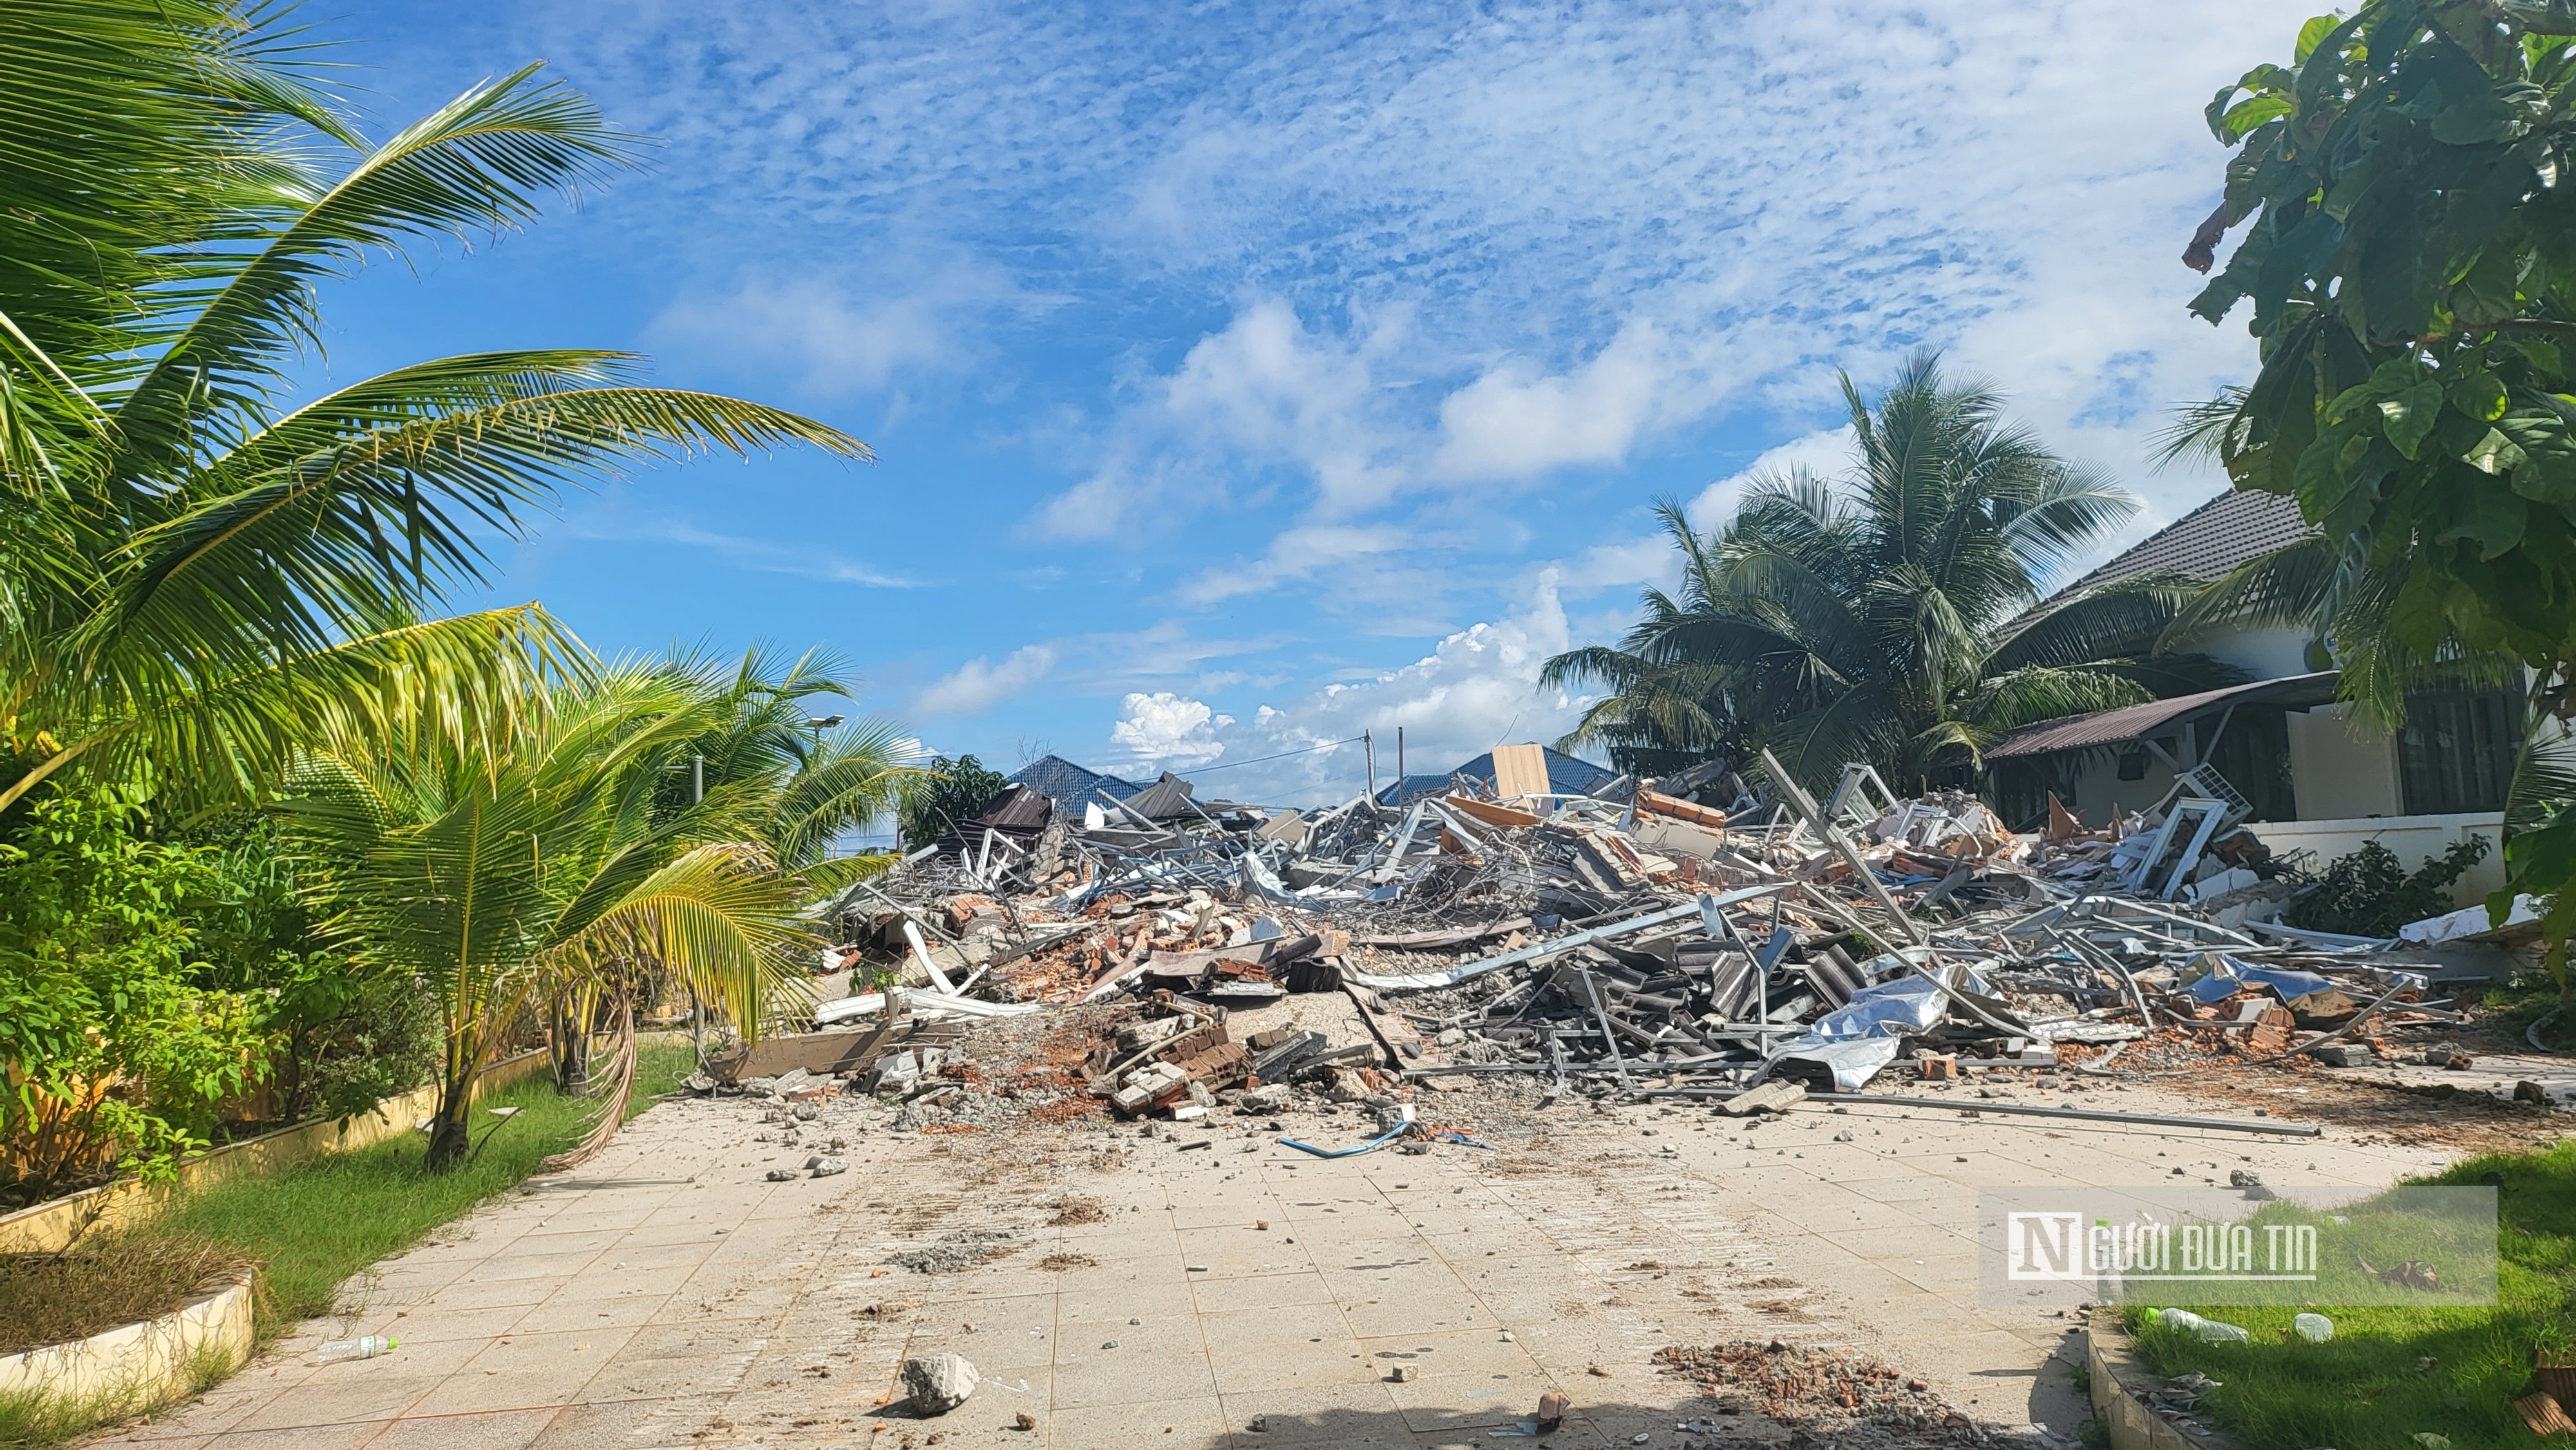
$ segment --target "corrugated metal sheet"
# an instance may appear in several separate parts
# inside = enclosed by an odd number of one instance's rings
[[[1192,784],[1169,772],[1164,772],[1154,784],[1123,800],[1124,807],[1148,820],[1158,821],[1197,816],[1199,811],[1191,804],[1194,791]]]
[[[2154,737],[2198,715],[2238,705],[2265,704],[2302,707],[2328,703],[2335,697],[2340,675],[2329,671],[2241,685],[2037,724],[2014,733],[1983,753],[1988,761],[2128,743]]]
[[[1052,816],[1052,803],[1043,793],[1023,783],[1014,783],[966,825],[965,835],[975,837],[986,827],[1009,834],[1033,834],[1044,829]]]

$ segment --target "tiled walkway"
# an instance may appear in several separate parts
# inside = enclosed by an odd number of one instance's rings
[[[858,1168],[843,1177],[768,1184],[763,1171],[804,1154],[749,1140],[760,1127],[749,1104],[691,1102],[656,1107],[582,1173],[511,1197],[350,1288],[346,1318],[318,1323],[199,1402],[127,1434],[148,1444],[240,1450],[516,1450],[520,1447],[940,1446],[1488,1446],[1555,1388],[1578,1407],[1553,1446],[1674,1445],[1683,1387],[1654,1373],[1648,1357],[1663,1344],[1769,1337],[1862,1344],[1997,1424],[2074,1419],[2056,1352],[2071,1322],[2041,1313],[1977,1308],[1972,1239],[1976,1187],[2063,1180],[2120,1186],[2253,1166],[2271,1182],[2382,1183],[2435,1162],[2430,1153],[2350,1143],[2244,1139],[1863,1109],[1839,1115],[1810,1108],[1754,1130],[1698,1111],[1558,1109],[1544,1142],[1323,1162],[1283,1148],[1237,1119],[1171,1142],[1072,1130],[988,1141],[860,1131],[865,1109],[834,1108]],[[964,1353],[985,1376],[968,1404],[932,1423],[890,1414],[902,1360],[941,1349]],[[887,1254],[958,1230],[999,1226],[1026,1233],[1002,1258],[962,1272],[926,1275],[888,1266]],[[310,1367],[311,1344],[347,1332],[395,1334],[401,1349],[378,1360]],[[1101,1221],[1049,1225],[1067,1196],[1098,1201]],[[2093,1104],[2168,1112],[2187,1106],[2140,1091]],[[1300,1134],[1355,1139],[1358,1122],[1299,1121]]]

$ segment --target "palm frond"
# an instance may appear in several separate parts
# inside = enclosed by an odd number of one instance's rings
[[[408,238],[445,234],[464,239],[514,229],[536,215],[535,194],[559,190],[572,195],[636,161],[638,140],[609,127],[580,92],[540,77],[534,64],[497,81],[477,86],[385,140],[323,191],[293,200],[290,215],[247,260],[205,263],[202,281],[178,291],[194,313],[127,393],[117,413],[128,446],[145,458],[171,462],[184,457],[206,425],[199,413],[248,422],[260,415],[283,360],[298,348],[319,347],[315,284],[375,252],[395,253]]]

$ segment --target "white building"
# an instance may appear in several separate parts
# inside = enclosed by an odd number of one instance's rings
[[[2253,675],[2249,684],[2034,725],[2010,736],[1985,753],[1989,765],[2056,794],[2089,824],[2104,825],[2113,809],[2136,811],[2165,801],[2182,773],[2194,772],[2191,793],[2236,799],[2274,853],[2311,851],[2317,868],[2375,838],[2411,869],[2469,834],[2501,846],[2502,811],[2521,735],[2524,700],[2512,688],[2427,691],[2409,696],[2404,725],[2395,735],[2357,725],[2350,705],[2336,701],[2338,680],[2321,647],[2300,631],[2266,627],[2212,636],[2200,649]],[[2089,582],[2150,570],[2171,570],[2208,582],[2307,533],[2295,501],[2268,494],[2230,491],[2195,510],[2086,576]],[[2474,900],[2503,883],[2500,854],[2493,850],[2459,887],[2459,900]]]

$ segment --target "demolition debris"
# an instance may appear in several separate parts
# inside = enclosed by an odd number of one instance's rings
[[[1867,765],[1852,765],[1820,800],[1764,754],[1753,782],[1719,766],[1643,783],[1622,776],[1580,794],[1552,790],[1539,746],[1498,749],[1492,779],[1454,778],[1448,791],[1367,795],[1309,814],[1204,799],[1174,775],[1123,799],[1060,800],[1016,783],[948,836],[818,908],[842,940],[820,965],[853,984],[795,1031],[711,1057],[701,1089],[754,1083],[787,1098],[837,1085],[902,1101],[898,1127],[971,1132],[996,1120],[997,1098],[1042,1121],[1097,1114],[1167,1123],[1282,1111],[1301,1090],[1380,1113],[1377,1132],[1349,1145],[1293,1144],[1318,1154],[1428,1145],[1443,1134],[1418,1094],[1510,1077],[1553,1099],[1706,1097],[1737,1111],[1857,1094],[1892,1077],[1942,1084],[1965,1072],[2043,1072],[2059,1083],[2241,1063],[2433,1060],[2421,1039],[2465,1020],[2436,998],[2420,944],[2333,936],[2280,923],[2306,879],[2244,827],[2243,802],[2185,793],[2091,831],[2051,798],[2044,828],[2016,833],[1983,800],[1952,790],[1899,799]],[[1033,1016],[1009,1069],[962,1056],[968,1022]],[[2283,1133],[2288,1124],[2159,1118],[2175,1126]],[[1345,1003],[1330,1020],[1292,1009],[1326,995]]]

